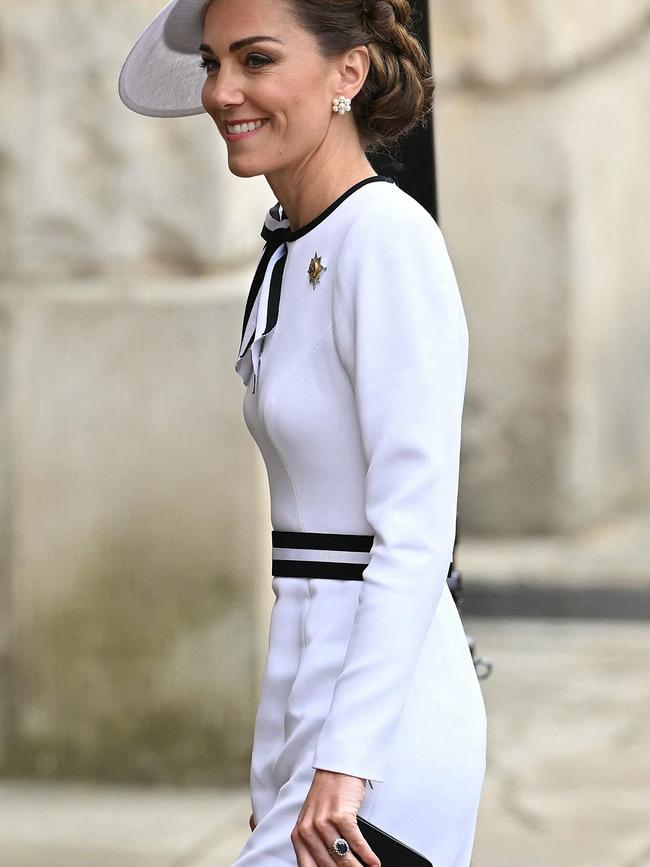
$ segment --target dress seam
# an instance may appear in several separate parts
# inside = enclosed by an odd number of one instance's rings
[[[262,413],[263,423],[270,441],[273,445],[287,473],[293,490],[300,523],[300,530],[305,530],[298,492],[289,466],[281,450],[272,435],[271,428],[268,422],[268,417],[267,412],[271,411],[273,405],[275,393],[279,385],[283,382],[290,376],[303,364],[309,359],[333,330],[333,325],[331,325],[309,352],[308,354],[286,372],[274,385],[266,401],[263,402]]]

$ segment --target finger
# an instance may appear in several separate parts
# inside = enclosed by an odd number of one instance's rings
[[[379,858],[373,851],[364,837],[356,821],[352,820],[348,817],[344,817],[337,822],[337,827],[341,830],[339,835],[346,840],[352,852],[345,856],[341,857],[337,857],[337,863],[347,867],[346,858],[354,859],[349,862],[350,867],[359,865],[359,858],[368,867],[381,867],[381,862]],[[355,854],[358,858],[354,857]]]
[[[349,831],[343,832],[339,830],[342,826],[350,829],[350,823],[348,819],[348,825],[343,822],[339,822],[335,825],[328,821],[319,826],[320,842],[322,849],[318,850],[319,856],[322,851],[324,857],[330,860],[322,863],[336,867],[365,867],[358,859],[353,851],[355,848],[352,842],[353,835]],[[340,837],[347,841],[350,851],[345,855],[331,854],[329,851],[333,846],[334,841]],[[357,849],[357,854],[361,854]]]
[[[314,860],[308,846],[296,833],[294,828],[291,838],[297,860],[298,867],[331,867],[331,862],[321,862]]]
[[[351,852],[344,856],[340,856],[336,854],[331,854],[328,850],[340,835],[335,826],[326,821],[315,819],[313,823],[304,821],[296,827],[295,832],[299,846],[305,848],[310,856],[319,867],[363,867]]]
[[[310,841],[311,851],[320,867],[355,867],[362,867],[351,852],[344,856],[330,853],[329,849],[331,849],[334,842],[340,835],[335,827],[330,823],[323,823],[316,830],[315,836]]]

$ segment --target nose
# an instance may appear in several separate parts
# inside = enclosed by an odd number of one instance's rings
[[[229,73],[224,63],[218,71],[206,77],[201,96],[204,107],[207,111],[214,110],[225,111],[229,106],[241,104],[244,100],[243,94],[237,78],[234,74]]]

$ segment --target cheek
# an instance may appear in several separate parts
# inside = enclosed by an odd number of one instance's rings
[[[323,84],[323,79],[318,77],[313,73],[306,77],[303,71],[291,76],[284,89],[283,98],[286,104],[286,112],[291,124],[303,128],[311,128],[320,126],[320,120],[325,122],[329,119],[325,109],[330,108]]]
[[[327,98],[322,96],[318,90],[314,90],[294,99],[288,109],[287,117],[288,121],[288,128],[291,134],[299,135],[304,141],[321,137],[329,120]]]

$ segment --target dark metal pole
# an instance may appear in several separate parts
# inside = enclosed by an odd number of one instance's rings
[[[370,162],[378,173],[394,177],[400,188],[417,200],[437,221],[438,217],[433,111],[427,119],[427,126],[419,125],[395,147],[395,160],[387,153],[379,152],[370,157]],[[431,58],[429,0],[411,0],[412,4],[414,29],[424,48],[428,57]]]

